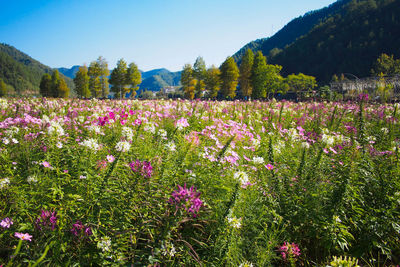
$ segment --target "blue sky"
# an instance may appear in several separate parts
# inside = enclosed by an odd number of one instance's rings
[[[212,64],[219,66],[226,57],[233,54],[247,43],[253,40],[270,36],[280,29],[292,19],[312,10],[319,9],[336,1],[332,0],[184,0],[99,0],[95,1],[89,0],[0,0],[0,42],[12,45],[50,67],[70,67],[74,65],[88,64],[100,55],[106,58],[111,69],[121,57],[130,62],[134,62],[143,70],[166,68],[172,71],[180,71],[185,63],[193,63],[198,56],[202,56],[208,67]]]

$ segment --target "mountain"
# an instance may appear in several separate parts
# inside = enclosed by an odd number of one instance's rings
[[[294,42],[279,53],[270,58],[270,63],[275,64],[283,65],[283,74],[302,72],[316,77],[321,84],[328,83],[334,74],[348,73],[360,77],[370,76],[373,65],[380,54],[385,53],[390,55],[393,54],[395,58],[400,58],[400,5],[399,0],[370,0],[356,1],[354,0],[344,6],[344,12],[330,17],[316,26],[308,33]]]
[[[156,69],[144,72],[145,71],[141,71],[142,78],[142,82],[139,86],[138,95],[144,90],[151,91],[156,92],[154,91],[159,91],[163,88],[173,86],[180,86],[181,71],[176,72],[172,72],[164,68],[159,68],[161,69]],[[76,73],[79,69],[78,65],[71,68],[58,68],[59,72],[72,79],[74,78]]]
[[[62,68],[57,68],[59,72],[68,77],[72,79],[73,79],[78,71],[80,66],[78,65],[74,65],[74,66],[70,68],[66,68],[60,67]]]
[[[39,90],[39,86],[41,78],[44,73],[52,73],[53,69],[43,64],[12,46],[7,44],[0,44],[0,76],[9,87],[18,95],[24,94],[25,95],[29,95],[38,94]],[[68,86],[72,89],[74,88],[73,81],[69,78],[63,76]]]
[[[395,58],[400,58],[400,7],[399,0],[340,0],[327,7],[319,10],[310,12],[299,18],[294,19],[272,37],[257,40],[248,44],[237,52],[234,56],[238,62],[248,47],[255,51],[261,50],[267,56],[269,64],[278,64],[283,66],[282,75],[301,72],[310,75],[315,76],[320,84],[325,84],[329,82],[334,74],[350,73],[359,77],[365,77],[370,75],[370,70],[381,53],[393,54]]]
[[[275,53],[286,46],[294,42],[298,38],[308,33],[311,29],[330,16],[341,12],[343,8],[350,0],[340,0],[328,6],[315,11],[311,11],[307,13],[303,16],[296,18],[291,21],[275,34],[268,38],[264,38],[253,41],[247,44],[238,51],[233,56],[236,62],[240,62],[242,57],[245,53],[247,49],[251,49],[254,52],[261,50],[264,55],[269,55],[272,49],[272,53]]]
[[[139,93],[144,90],[153,91],[158,91],[163,88],[173,86],[180,86],[181,71],[175,72],[170,72],[169,70],[162,68],[163,69],[159,69],[151,70],[146,72],[142,72],[142,82],[139,87]]]

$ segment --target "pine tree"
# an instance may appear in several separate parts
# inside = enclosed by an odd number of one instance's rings
[[[39,88],[40,88],[40,93],[43,97],[47,97],[51,96],[52,78],[50,74],[46,73],[42,76],[41,80]]]
[[[228,57],[222,64],[220,68],[221,74],[221,82],[222,80],[221,89],[221,93],[223,98],[228,98],[232,99],[235,98],[236,94],[236,88],[238,84],[239,70],[233,58],[234,57]]]
[[[117,62],[117,66],[112,70],[110,78],[110,83],[112,86],[111,90],[115,93],[115,96],[120,98],[121,99],[122,99],[127,90],[126,86],[127,84],[127,63],[122,59],[121,59]]]
[[[0,78],[0,97],[6,96],[7,94],[7,87],[4,81]]]
[[[254,59],[254,55],[251,49],[247,49],[247,50],[245,54],[242,59],[240,66],[239,70],[240,68],[239,84],[241,93],[244,98],[248,98],[252,95],[252,91],[251,76]]]
[[[75,86],[78,96],[82,98],[82,97],[86,98],[90,97],[89,82],[88,70],[86,66],[85,65],[80,67],[79,68],[79,69],[75,76],[74,81]]]
[[[215,99],[218,95],[219,90],[220,92],[221,85],[221,81],[220,76],[221,72],[220,71],[217,67],[213,66],[211,66],[207,71],[205,80],[205,84],[207,93],[209,98]]]
[[[264,57],[261,51],[258,51],[255,56],[251,75],[251,82],[253,89],[252,93],[252,97],[257,99],[260,98],[265,98],[266,96],[267,69],[266,58],[265,55]]]
[[[131,98],[135,97],[136,96],[136,92],[142,80],[141,78],[141,74],[137,66],[133,61],[132,63],[130,63],[128,68],[127,70],[126,79],[126,83],[129,87],[129,89],[131,93]]]

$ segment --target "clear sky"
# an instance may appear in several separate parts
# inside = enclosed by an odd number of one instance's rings
[[[120,58],[124,58],[128,63],[133,61],[144,71],[159,68],[166,68],[172,71],[180,71],[185,63],[192,64],[198,56],[202,56],[208,67],[212,64],[219,66],[227,57],[233,54],[250,41],[270,36],[294,18],[300,16],[309,11],[322,8],[336,1],[334,0],[167,0],[7,0],[0,0],[0,42],[9,44],[51,67],[70,67],[74,65],[88,64],[100,56],[105,57],[112,69]]]

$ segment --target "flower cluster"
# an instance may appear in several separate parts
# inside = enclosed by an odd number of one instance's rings
[[[200,192],[196,192],[196,190],[193,186],[188,189],[185,184],[182,188],[182,186],[178,185],[178,189],[173,192],[170,199],[169,198],[169,203],[173,204],[176,206],[176,210],[180,209],[180,208],[184,209],[187,213],[189,213],[194,217],[196,217],[199,210],[203,205],[203,202],[199,197],[201,193]]]
[[[280,252],[283,259],[283,260],[294,259],[298,258],[300,255],[300,250],[297,244],[293,243],[284,242],[284,243],[279,249]]]
[[[129,165],[131,169],[133,172],[141,174],[143,176],[150,178],[152,175],[153,171],[153,167],[152,167],[150,162],[146,161],[143,161],[138,160],[131,162]]]
[[[39,218],[36,219],[36,227],[38,230],[42,230],[43,228],[44,227],[51,228],[51,230],[54,230],[57,226],[57,216],[55,211],[52,212],[48,211],[42,210]]]
[[[6,217],[6,218],[1,221],[0,226],[4,228],[10,228],[11,225],[13,225],[13,222],[11,218]]]
[[[84,225],[81,221],[77,220],[73,225],[70,231],[71,231],[71,233],[77,237],[79,237],[83,235],[86,236],[91,236],[92,234],[91,228],[88,226]]]

